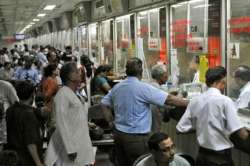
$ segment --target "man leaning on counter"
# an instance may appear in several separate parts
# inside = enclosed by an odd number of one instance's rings
[[[240,94],[238,98],[235,103],[238,109],[242,108],[246,108],[249,107],[250,97],[250,69],[249,67],[244,65],[240,65],[236,70],[234,73],[234,78],[237,85],[240,86]]]
[[[148,151],[147,143],[151,129],[151,124],[152,116],[150,108],[150,104],[160,105],[159,106],[167,105],[186,106],[188,102],[180,98],[167,93],[141,81],[143,69],[142,62],[139,58],[132,58],[127,61],[126,70],[127,78],[123,81],[114,86],[109,92],[101,101],[105,114],[107,121],[112,119],[109,111],[109,107],[114,108],[114,123],[115,127],[114,136],[115,143],[116,153],[118,160],[120,166],[132,166],[134,161],[143,154]]]
[[[226,84],[226,69],[223,67],[217,67],[211,68],[206,72],[206,84],[209,89],[202,94],[198,96],[193,98],[190,102],[184,114],[179,122],[176,127],[179,133],[186,133],[195,130],[199,146],[199,151],[197,159],[197,166],[210,166],[219,165],[223,164],[223,166],[234,166],[231,154],[231,149],[233,148],[233,144],[230,140],[230,135],[237,134],[240,139],[244,140],[248,139],[248,132],[242,125],[237,114],[237,109],[233,101],[228,97],[222,94],[222,92],[225,88]]]

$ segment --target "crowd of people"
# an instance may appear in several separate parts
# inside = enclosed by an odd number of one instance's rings
[[[189,101],[175,94],[168,93],[160,87],[168,81],[168,72],[165,65],[154,65],[151,71],[153,83],[149,84],[142,81],[143,63],[139,58],[130,58],[126,65],[126,78],[114,75],[112,66],[104,64],[96,67],[87,55],[81,55],[77,50],[73,51],[71,46],[66,46],[64,52],[49,46],[44,46],[33,45],[30,50],[27,44],[20,47],[16,45],[10,51],[6,48],[0,49],[0,141],[2,148],[0,155],[0,165],[6,166],[13,164],[17,166],[86,166],[95,164],[95,150],[92,145],[89,130],[89,124],[88,109],[91,105],[99,104],[101,109],[108,124],[113,130],[113,137],[115,145],[115,157],[114,164],[118,166],[131,166],[142,157],[146,157],[145,165],[156,166],[190,166],[189,162],[180,156],[175,155],[175,144],[169,136],[161,131],[162,122],[164,118],[164,112],[168,110],[167,106],[188,107],[177,126],[177,132],[182,133],[196,132],[199,148],[196,166],[216,166],[221,164],[225,166],[233,166],[231,151],[233,144],[230,139],[230,135],[236,135],[243,140],[248,139],[248,132],[241,124],[237,115],[237,109],[247,107],[250,100],[249,94],[250,68],[246,66],[239,66],[235,73],[235,80],[243,88],[236,103],[222,93],[225,88],[226,71],[224,67],[218,67],[210,68],[206,74],[206,81],[207,91]],[[117,84],[112,80],[125,79]]]
[[[88,96],[87,85],[94,72],[93,64],[87,56],[81,56],[80,58],[78,53],[72,50],[71,46],[66,46],[65,53],[49,46],[42,46],[34,45],[30,48],[25,44],[21,47],[16,45],[9,53],[7,48],[0,49],[0,91],[1,117],[0,138],[3,153],[10,154],[19,158],[20,165],[25,166],[30,166],[34,165],[38,166],[59,164],[68,165],[88,165],[94,163],[94,153],[88,132]],[[83,140],[79,144],[79,140]],[[3,159],[3,163],[7,161]]]

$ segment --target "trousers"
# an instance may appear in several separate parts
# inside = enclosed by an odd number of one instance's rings
[[[196,162],[196,166],[234,166],[234,165],[231,154],[231,149],[228,149],[220,151],[216,151],[208,149],[201,147],[200,146]]]
[[[135,160],[140,156],[148,152],[148,149],[147,142],[149,138],[149,135],[147,134],[131,134],[120,132],[122,131],[115,130],[114,133],[115,148],[116,154],[116,159],[115,159],[118,166],[132,166]]]

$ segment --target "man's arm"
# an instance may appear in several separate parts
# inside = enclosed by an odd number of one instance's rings
[[[108,92],[111,88],[109,84],[107,83],[109,82],[104,82],[106,83],[102,84],[102,88],[105,92],[109,93]]]
[[[171,94],[169,94],[165,101],[165,105],[171,105],[183,107],[187,107],[189,101],[188,100],[184,100],[183,98],[178,97]]]
[[[250,92],[246,92],[242,95],[240,95],[240,96],[235,103],[236,103],[237,107],[237,109],[241,108],[245,108],[248,107],[248,103],[250,102]]]
[[[36,165],[37,166],[43,166],[43,165],[39,157],[36,145],[34,144],[29,144],[27,147],[29,152],[33,159]]]
[[[195,126],[193,126],[191,112],[193,108],[192,107],[192,102],[190,103],[189,104],[184,114],[181,118],[176,127],[177,131],[178,134],[183,133],[191,133],[195,131]]]
[[[110,109],[112,105],[112,90],[110,91],[109,92],[106,96],[105,95],[101,101],[101,110],[103,111],[104,117],[109,124],[111,128],[112,126],[113,128],[113,122],[114,118],[112,114],[111,109]]]
[[[230,135],[230,139],[233,143],[235,148],[236,148],[244,152],[249,153],[250,153],[250,140],[248,136],[250,132],[250,131],[248,131],[244,128],[242,128],[238,130]]]
[[[237,109],[235,105],[231,99],[225,101],[225,117],[226,123],[227,121],[226,127],[230,134],[230,135],[234,134],[238,134],[237,135],[240,139],[244,140],[248,139],[248,133],[246,129],[242,124],[237,114]]]
[[[243,128],[242,128],[237,131],[236,132],[236,133],[240,139],[245,140],[247,140],[249,136],[248,132],[245,127]]]
[[[181,134],[192,134],[196,132],[196,130],[192,129],[190,130],[185,132],[181,132],[178,130],[177,129],[176,134],[180,135]]]
[[[110,127],[113,127],[113,122],[114,118],[112,114],[111,109],[107,106],[103,104],[101,104],[101,109],[103,112],[105,120],[108,122]]]

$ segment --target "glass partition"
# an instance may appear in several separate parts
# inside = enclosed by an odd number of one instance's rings
[[[62,47],[63,49],[62,42],[62,31],[59,31],[57,36],[58,44],[57,42],[58,47],[57,48],[61,50],[63,50]]]
[[[62,39],[61,48],[64,52],[65,48],[66,44],[67,46],[67,40],[66,42],[67,36],[67,32],[64,30],[65,31],[62,31],[61,41]]]
[[[87,30],[87,26],[81,26],[79,27],[79,31],[80,37],[79,35],[80,41],[80,50],[83,55],[88,55],[86,56],[90,55],[88,53],[88,39]]]
[[[227,22],[228,28],[228,41],[227,46],[228,72],[230,77],[228,79],[228,95],[235,98],[238,98],[242,85],[241,85],[234,80],[233,75],[234,71],[236,70],[239,65],[245,65],[249,67],[250,67],[250,60],[249,56],[250,48],[250,1],[240,0],[235,1],[231,0],[231,1],[228,6],[228,24]]]
[[[113,20],[109,20],[101,22],[100,26],[101,36],[101,62],[104,64],[108,64],[113,66],[114,62],[113,42]]]
[[[151,10],[139,12],[137,15],[137,23],[138,27],[137,32],[137,48],[138,52],[137,56],[143,60],[144,62],[144,71],[143,75],[144,79],[149,79],[152,77],[151,76],[150,72],[152,67],[156,64],[167,64],[166,43],[166,12],[165,8],[163,8],[160,20],[160,8],[156,8]],[[160,24],[160,23],[161,18],[162,20],[163,18],[164,24]],[[161,36],[160,30],[164,30],[165,34],[164,32]]]
[[[72,34],[73,32],[72,36],[72,40],[73,42],[72,47],[74,50],[77,46],[78,48],[78,28],[77,27],[73,28]]]
[[[134,56],[132,44],[131,34],[130,17],[132,15],[128,15],[120,17],[119,17],[115,19],[115,37],[116,41],[115,43],[116,57],[116,61],[115,70],[120,74],[125,74],[125,67],[127,59]]]
[[[89,38],[89,55],[92,60],[95,64],[97,66],[101,65],[100,64],[100,56],[98,46],[99,45],[98,40],[98,28],[97,23],[93,23],[88,26]]]
[[[205,73],[208,67],[219,65],[221,65],[221,21],[221,15],[220,10],[221,4],[220,0],[193,0],[189,1],[183,2],[170,6],[170,37],[171,47],[170,51],[171,57],[171,70],[172,82],[175,84],[188,83],[192,82],[197,83],[205,81]]]

